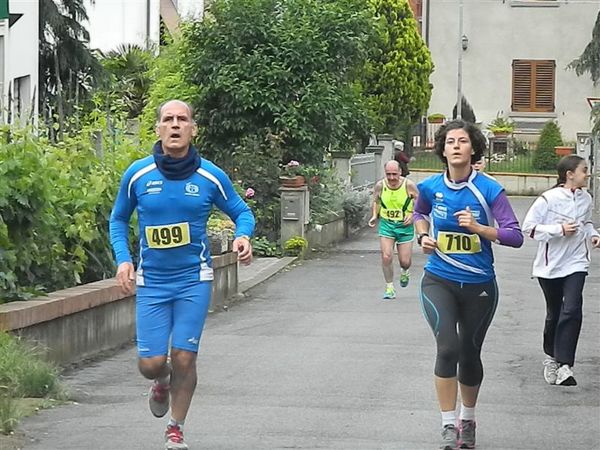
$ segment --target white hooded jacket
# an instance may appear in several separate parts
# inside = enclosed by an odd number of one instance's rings
[[[561,278],[576,272],[587,272],[590,263],[591,237],[600,235],[594,228],[591,220],[592,212],[592,198],[587,191],[580,189],[573,190],[562,187],[555,187],[543,193],[533,204],[525,217],[522,229],[524,233],[538,242],[538,250],[533,265],[532,276],[543,278]],[[579,227],[574,235],[565,236],[562,228],[563,223],[576,223]]]

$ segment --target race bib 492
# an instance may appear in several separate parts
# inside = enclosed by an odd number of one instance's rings
[[[189,222],[184,222],[182,223],[170,224],[158,226],[149,226],[145,227],[145,233],[147,242],[149,248],[158,249],[165,249],[178,247],[186,245],[190,243],[190,239]]]
[[[481,252],[481,245],[480,236],[477,234],[469,234],[454,232],[446,232],[440,231],[437,236],[438,248],[441,252],[449,254],[471,254]]]

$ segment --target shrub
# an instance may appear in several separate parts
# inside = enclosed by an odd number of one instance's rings
[[[559,158],[555,151],[555,147],[563,144],[563,141],[560,129],[557,123],[553,121],[548,121],[544,126],[541,132],[537,148],[534,154],[533,161],[534,168],[541,170],[550,170],[555,169]]]
[[[343,183],[332,168],[321,168],[314,167],[307,169],[306,173],[310,194],[310,222],[320,224],[327,223],[333,218],[340,217],[343,210],[343,198],[344,188]]]
[[[349,226],[354,229],[360,228],[366,223],[367,219],[371,212],[371,202],[372,198],[368,191],[364,190],[360,191],[349,189],[344,193],[343,204],[343,209],[345,213],[346,220]]]
[[[259,236],[252,239],[253,255],[258,256],[274,257],[281,256],[281,252],[278,247],[276,243],[263,236]]]
[[[284,243],[284,253],[289,256],[303,256],[308,246],[308,241],[304,238],[300,236],[293,236]]]
[[[131,143],[115,138],[107,144],[105,160],[98,158],[92,140],[93,129],[85,129],[75,136],[67,136],[64,141],[56,145],[35,137],[29,130],[14,131],[11,135],[11,142],[0,145],[0,208],[2,212],[0,216],[0,302],[19,299],[23,300],[42,293],[108,277],[114,275],[114,264],[108,238],[108,220],[122,173],[126,166],[141,153]]]

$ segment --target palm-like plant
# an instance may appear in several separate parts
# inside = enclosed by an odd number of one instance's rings
[[[128,113],[128,118],[134,118],[139,116],[143,110],[151,83],[149,72],[149,68],[152,57],[152,52],[134,44],[119,45],[115,50],[108,52],[101,57],[101,63],[110,76],[108,88],[109,92],[118,92],[124,98]]]
[[[53,121],[53,115],[57,116],[59,124],[59,138],[64,128],[65,116],[72,114],[78,106],[90,98],[91,91],[102,71],[102,67],[88,46],[89,38],[89,33],[82,24],[88,19],[83,0],[40,0],[40,15],[39,28],[40,50],[39,62],[40,84],[40,107],[49,122]]]

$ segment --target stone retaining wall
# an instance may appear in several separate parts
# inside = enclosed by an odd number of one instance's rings
[[[39,297],[28,301],[14,302],[0,305],[0,330],[7,331],[38,343],[45,349],[48,359],[61,365],[75,363],[131,342],[135,337],[135,297],[125,297],[113,278],[51,293],[45,297]],[[213,257],[214,280],[211,310],[215,310],[224,305],[237,293],[238,284],[237,255],[232,252]]]

